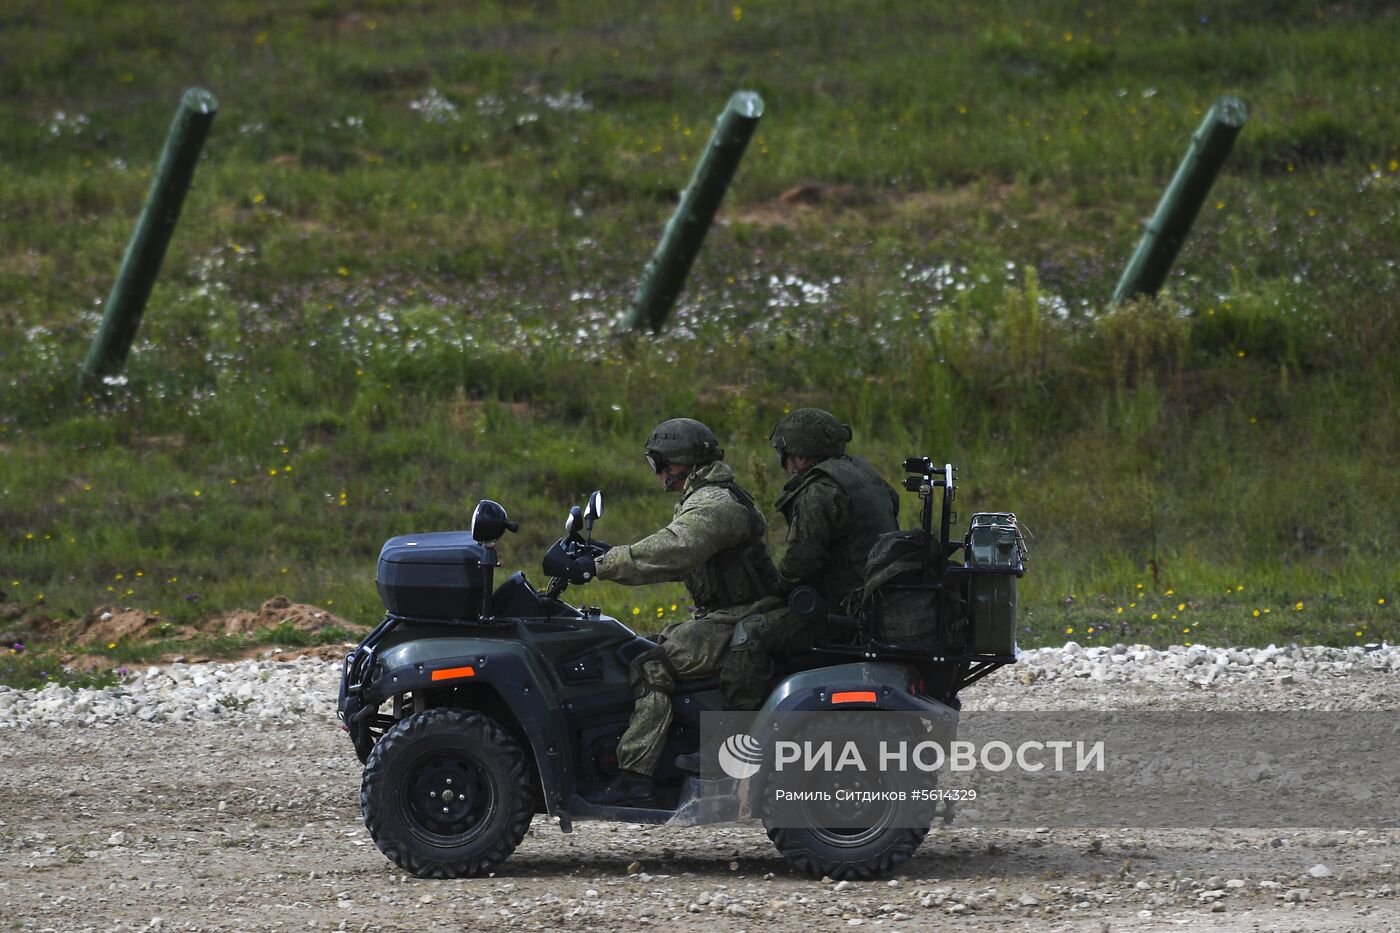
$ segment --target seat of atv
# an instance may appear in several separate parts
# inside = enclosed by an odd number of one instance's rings
[[[857,649],[855,645],[845,644],[817,645],[811,650],[783,659],[776,660],[774,672],[770,677],[768,685],[770,689],[790,674],[848,662],[842,655]],[[720,689],[720,676],[716,674],[707,677],[682,679],[674,686],[673,695],[686,695]]]
[[[775,660],[775,674],[779,677],[808,670],[840,664],[848,663],[850,654],[859,652],[858,646],[848,643],[815,645],[811,650],[793,655],[787,658]]]

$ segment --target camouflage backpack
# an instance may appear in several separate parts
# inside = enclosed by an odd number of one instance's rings
[[[876,642],[912,648],[962,652],[967,640],[967,618],[963,601],[958,594],[939,588],[936,568],[941,561],[941,545],[931,542],[928,533],[922,530],[902,530],[886,533],[878,538],[867,559],[861,606],[870,632]]]

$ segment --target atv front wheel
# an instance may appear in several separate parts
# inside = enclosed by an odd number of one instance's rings
[[[370,751],[362,779],[361,806],[369,833],[384,856],[415,876],[438,878],[477,876],[486,873],[511,855],[527,830],[534,813],[530,773],[520,746],[499,724],[485,714],[453,708],[433,708],[408,717],[389,729]]]

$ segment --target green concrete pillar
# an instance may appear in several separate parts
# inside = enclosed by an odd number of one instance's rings
[[[192,88],[184,92],[144,206],[110,294],[101,323],[81,369],[87,379],[94,380],[121,371],[136,336],[147,301],[158,276],[165,252],[172,236],[205,139],[218,108],[217,98],[207,90]]]
[[[1155,294],[1161,287],[1247,117],[1246,106],[1236,98],[1227,95],[1216,101],[1193,136],[1186,155],[1160,201],[1135,252],[1124,270],[1113,295],[1112,303],[1117,304],[1138,296]]]
[[[732,96],[717,122],[716,128],[644,273],[623,325],[628,330],[649,329],[655,333],[661,329],[680,292],[764,109],[763,99],[755,92],[739,91]]]

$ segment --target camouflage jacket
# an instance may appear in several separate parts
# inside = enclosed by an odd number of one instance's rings
[[[798,585],[811,585],[831,601],[842,602],[861,586],[868,552],[881,534],[898,529],[899,496],[881,477],[872,465],[860,458],[843,456],[823,460],[804,472],[790,478],[775,506],[788,520],[787,550],[779,568],[779,592],[785,594]]]
[[[774,592],[777,573],[767,552],[765,540],[766,522],[746,492],[735,484],[733,470],[721,461],[696,468],[687,478],[673,518],[667,526],[633,544],[615,547],[596,561],[597,578],[634,586],[669,581],[684,581],[696,608],[701,611],[748,605]]]

